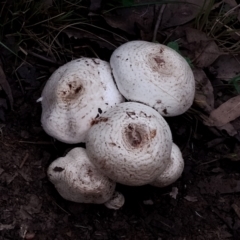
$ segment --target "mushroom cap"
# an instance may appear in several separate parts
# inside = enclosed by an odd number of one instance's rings
[[[116,191],[112,196],[111,199],[110,199],[106,202],[104,204],[107,208],[117,210],[123,206],[125,202],[125,198],[124,198],[123,194],[120,193]]]
[[[127,103],[122,103],[102,114],[88,132],[86,143],[86,148],[90,161],[104,174],[115,181],[127,185],[134,186],[138,186],[150,183],[164,170],[171,153],[172,143],[172,137],[170,129],[163,117],[155,110],[143,104],[132,102],[125,102]]]
[[[109,108],[119,103],[125,101],[117,89],[113,80],[111,73],[110,65],[106,62],[98,59],[81,58],[72,61],[62,66],[55,71],[47,82],[44,88],[40,99],[42,103],[42,113],[41,120],[43,128],[48,134],[62,142],[69,143],[75,143],[84,142],[86,133],[91,126],[93,120],[103,112]]]
[[[183,171],[184,167],[184,162],[181,151],[177,145],[173,143],[172,148],[170,160],[167,165],[165,170],[159,174],[159,176],[150,184],[157,187],[164,187],[169,185],[176,181],[181,175]]]
[[[122,45],[115,50],[111,56],[110,63],[115,80],[119,90],[126,99],[130,101],[134,101],[143,103],[152,107],[164,116],[176,116],[185,112],[193,103],[195,92],[195,80],[191,68],[184,58],[174,50],[162,44],[143,41],[131,41]]]
[[[86,149],[80,148],[73,148],[65,157],[61,157],[52,162],[49,167],[47,173],[50,180],[55,186],[60,195],[67,200],[75,202],[84,203],[93,203],[100,204],[105,202],[109,200],[112,196],[114,192],[116,183],[111,180],[98,171],[94,165],[90,162],[85,150]]]

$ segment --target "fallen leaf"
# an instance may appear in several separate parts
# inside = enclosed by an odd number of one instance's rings
[[[188,49],[194,53],[194,57],[193,61],[194,65],[199,67],[200,68],[208,67],[210,65],[220,56],[220,52],[218,47],[214,40],[209,37],[203,32],[196,29],[191,28],[187,28],[185,29],[186,35],[186,39],[189,45],[188,44]]]
[[[205,122],[206,125],[211,126],[215,126],[219,127],[223,126],[228,123],[240,116],[240,95],[237,96],[232,98],[222,104],[216,109],[211,112],[209,117]]]
[[[177,40],[179,44],[182,54],[190,59],[195,67],[204,68],[210,66],[221,54],[221,53],[217,45],[212,38],[208,37],[205,33],[199,30],[188,27],[181,27],[177,28],[169,39],[171,41],[173,41]]]
[[[226,131],[229,136],[234,136],[238,133],[236,129],[233,125],[234,124],[228,123],[222,126],[217,127],[219,130],[224,131],[222,130]]]
[[[225,80],[229,80],[239,75],[240,75],[240,56],[222,55],[209,67],[209,71],[217,78]]]
[[[132,35],[135,35],[141,28],[141,31],[146,32],[152,32],[154,23],[155,14],[154,5],[148,5],[146,0],[135,0],[132,4],[137,3],[135,4],[139,4],[143,3],[147,5],[143,6],[140,6],[128,8],[120,8],[105,14],[103,16],[107,23],[111,26],[115,28],[118,28]]]
[[[165,9],[163,13],[162,19],[161,28],[167,28],[184,24],[190,21],[196,17],[202,9],[204,5],[204,3],[207,7],[209,0],[198,0],[200,1],[192,0],[182,0],[175,3],[170,4],[172,3],[167,4]]]
[[[236,129],[237,133],[237,136],[234,136],[238,139],[239,139],[240,142],[240,118],[238,118],[236,119],[231,122],[232,126]]]
[[[0,67],[0,84],[2,88],[6,94],[8,98],[10,105],[11,109],[13,109],[13,98],[11,89],[9,84],[7,80],[4,72],[1,66]]]
[[[237,2],[234,0],[224,0],[222,1],[226,3],[231,7],[236,7],[237,6]]]
[[[206,113],[210,113],[214,108],[214,100],[213,89],[212,85],[210,81],[206,75],[203,70],[195,68],[193,71],[194,76],[196,85],[196,91],[195,96],[194,103],[204,110]]]

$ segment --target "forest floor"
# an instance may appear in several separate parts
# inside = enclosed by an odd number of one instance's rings
[[[240,110],[239,82],[240,78],[240,8],[235,1],[183,1],[167,4],[145,1],[112,1],[112,6],[108,2],[94,1],[57,1],[46,0],[38,2],[21,0],[1,2],[0,82],[0,239],[7,240],[17,239],[58,240],[78,239],[89,240],[167,240],[240,239]],[[181,148],[185,162],[184,171],[180,179],[167,188],[158,188],[150,186],[128,187],[118,184],[117,188],[125,195],[125,204],[120,210],[111,210],[102,205],[73,203],[62,199],[46,176],[46,171],[50,163],[56,158],[64,155],[70,149],[78,145],[69,145],[59,142],[46,134],[41,126],[41,104],[37,101],[48,78],[58,67],[71,60],[82,56],[99,58],[108,61],[114,49],[123,43],[135,39],[154,41],[168,45],[181,53],[192,66],[196,82],[196,94],[193,106],[183,115],[166,119],[172,131],[174,142]]]

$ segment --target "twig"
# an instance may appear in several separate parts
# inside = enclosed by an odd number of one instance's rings
[[[27,160],[29,156],[29,153],[27,152],[24,157],[19,167],[21,169]]]
[[[153,37],[152,41],[155,42],[156,40],[157,34],[162,18],[163,13],[166,6],[166,4],[163,4],[159,10],[158,18],[157,19],[154,30]]]

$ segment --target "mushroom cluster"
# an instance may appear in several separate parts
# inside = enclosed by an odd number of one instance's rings
[[[67,63],[54,72],[45,86],[40,99],[42,103],[42,115],[41,120],[44,130],[53,137],[65,143],[86,143],[86,149],[78,147],[71,150],[65,157],[61,157],[52,162],[48,169],[48,177],[62,197],[68,200],[76,202],[102,204],[111,209],[119,209],[124,203],[124,196],[115,190],[116,183],[132,186],[139,186],[149,184],[158,187],[165,187],[176,181],[181,175],[184,167],[184,163],[180,149],[173,143],[171,131],[164,117],[176,116],[185,112],[192,104],[195,92],[195,82],[192,71],[185,59],[176,52],[164,45],[142,41],[133,41],[124,44],[115,50],[112,55],[109,63],[98,59],[80,58]]]

